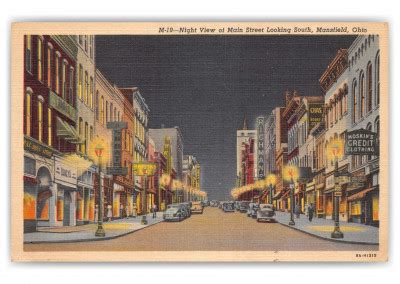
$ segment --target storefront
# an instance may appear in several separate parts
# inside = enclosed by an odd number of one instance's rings
[[[87,224],[95,221],[94,217],[95,205],[95,197],[93,183],[94,185],[94,179],[96,170],[93,166],[87,170],[83,171],[78,171],[78,179],[77,202],[77,209],[76,211],[77,225]]]
[[[116,182],[114,182],[113,185],[113,201],[112,205],[113,211],[113,218],[120,218],[122,217],[120,212],[121,206],[122,205],[124,209],[124,199],[126,199],[125,190],[124,186]]]
[[[313,204],[315,208],[316,202],[316,198],[315,183],[315,179],[312,180],[312,181],[306,184],[306,189],[305,194],[306,198],[305,203],[307,205]]]
[[[76,166],[67,163],[60,157],[55,157],[55,173],[54,186],[53,186],[55,194],[56,221],[54,225],[57,226],[76,226],[76,211],[77,189],[77,171]],[[52,203],[52,197],[49,202]]]
[[[24,195],[23,206],[24,228],[25,233],[36,231],[38,226],[53,226],[55,219],[55,209],[50,205],[54,203],[53,175],[54,171],[54,162],[52,159],[53,151],[49,148],[37,142],[31,138],[25,136],[24,143],[25,152],[24,155]]]

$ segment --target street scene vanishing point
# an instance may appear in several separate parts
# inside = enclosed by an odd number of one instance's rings
[[[386,109],[387,95],[382,89],[385,82],[383,51],[387,38],[378,32],[362,32],[356,28],[327,35],[311,26],[299,30],[299,36],[284,26],[275,28],[266,24],[245,28],[228,27],[228,22],[208,30],[200,24],[189,25],[161,25],[151,34],[93,33],[83,28],[73,33],[71,29],[56,33],[23,32],[18,39],[19,67],[21,105],[17,114],[21,120],[21,136],[23,143],[19,196],[20,224],[23,251],[31,255],[50,252],[61,253],[108,252],[136,254],[140,252],[233,252],[228,259],[235,260],[235,252],[261,253],[275,252],[276,256],[264,260],[278,260],[280,251],[303,255],[330,252],[333,258],[343,252],[363,261],[373,261],[382,247],[382,198],[388,190],[382,186],[382,129],[382,108]]]

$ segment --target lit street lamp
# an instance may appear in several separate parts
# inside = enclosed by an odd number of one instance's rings
[[[283,172],[283,177],[286,181],[290,182],[289,186],[290,190],[290,220],[288,224],[291,226],[295,226],[294,217],[294,196],[295,180],[297,180],[299,176],[299,170],[296,166],[292,165],[289,165],[284,167]]]
[[[339,199],[341,195],[341,186],[339,182],[339,178],[338,163],[339,158],[343,157],[343,153],[344,147],[342,139],[335,139],[329,143],[327,147],[328,153],[331,161],[334,160],[334,181],[335,185],[334,190],[334,230],[331,234],[331,238],[343,238],[344,236],[340,229],[339,218]]]

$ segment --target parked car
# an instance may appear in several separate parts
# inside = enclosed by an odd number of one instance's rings
[[[235,201],[235,209],[236,211],[240,211],[240,201]]]
[[[191,213],[198,213],[202,214],[203,212],[203,207],[202,202],[197,201],[193,201],[195,202],[192,202],[191,209],[190,207]]]
[[[253,202],[252,202],[250,203],[249,204],[249,208],[248,206],[247,213],[246,211],[248,217],[251,217],[253,213],[253,207],[257,204]]]
[[[187,202],[183,203],[179,203],[184,207],[186,217],[190,217],[191,215],[191,203]]]
[[[275,221],[275,215],[276,215],[274,206],[271,204],[260,204],[259,210],[257,210],[257,221],[260,222],[261,220],[270,221]]]
[[[218,201],[217,200],[214,200],[210,201],[210,206],[213,207],[217,207],[218,205]]]
[[[223,205],[223,211],[226,212],[235,212],[234,202],[224,202]]]
[[[180,204],[169,204],[167,208],[163,215],[163,219],[166,221],[181,221],[186,218],[186,214],[184,206],[183,206]]]
[[[248,201],[242,201],[240,202],[239,211],[242,213],[246,213],[249,207],[250,202]]]
[[[256,219],[258,210],[259,210],[259,204],[257,203],[255,203],[252,208],[251,211],[251,212],[250,216],[255,219]]]

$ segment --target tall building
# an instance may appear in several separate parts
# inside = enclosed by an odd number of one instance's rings
[[[248,178],[246,182],[246,177],[250,177],[253,179],[255,175],[255,171],[252,165],[252,173],[249,173],[247,169],[248,169],[247,165],[250,161],[250,156],[246,157],[247,153],[250,153],[250,149],[252,155],[254,155],[254,147],[257,142],[257,130],[249,130],[247,124],[247,120],[245,117],[242,129],[237,130],[236,141],[236,152],[237,168],[236,172],[237,178],[237,186],[241,186],[248,183]],[[251,158],[251,163],[254,165],[255,160],[253,156]]]
[[[133,129],[132,130],[133,140],[132,144],[133,148],[133,163],[145,162],[148,161],[148,139],[149,135],[148,130],[148,117],[150,110],[137,87],[126,87],[124,88],[119,88],[119,90],[127,100],[132,108]],[[135,196],[138,213],[142,213],[144,203],[148,211],[155,193],[151,190],[147,191],[144,186],[145,181],[143,177],[134,176],[134,190],[133,195],[138,194]],[[146,190],[146,194],[142,193]]]
[[[76,65],[78,49],[77,44],[73,36],[55,36],[29,35],[24,38],[24,59],[25,63],[24,74],[24,208],[24,232],[35,231],[38,226],[67,226],[76,224],[76,195],[77,173],[76,166],[72,164],[65,158],[65,154],[75,153],[77,145],[83,143],[76,130],[77,121],[76,90]]]
[[[167,128],[149,129],[149,134],[152,138],[154,140],[157,151],[164,149],[164,144],[166,139],[170,140],[169,141],[171,151],[170,154],[173,169],[175,169],[176,173],[176,178],[182,181],[183,173],[182,175],[183,165],[183,140],[181,132],[179,127],[175,126],[174,128]]]
[[[77,120],[76,129],[83,143],[77,145],[77,153],[84,156],[88,156],[88,150],[90,143],[94,137],[95,115],[95,77],[96,73],[95,62],[95,37],[91,35],[80,35],[74,37],[78,45],[76,70],[77,78],[77,97],[76,101],[77,111]],[[84,224],[94,220],[95,190],[93,187],[93,178],[96,172],[96,167],[93,165],[87,169],[78,169],[77,213],[76,218],[78,224]]]
[[[328,66],[328,67],[322,75],[319,81],[324,93],[326,130],[325,131],[325,145],[327,145],[333,140],[339,138],[344,141],[346,132],[349,128],[348,101],[348,51],[345,49],[340,49]],[[335,168],[335,161],[327,159],[325,167],[325,179],[324,202],[325,211],[323,215],[328,219],[333,219],[335,180],[334,174]],[[348,218],[345,186],[342,184],[342,195],[340,198],[339,216],[341,221],[347,221]],[[348,172],[348,167],[349,161],[347,156],[343,156],[338,162],[339,172]]]
[[[348,50],[348,72],[350,96],[349,97],[349,117],[351,126],[347,131],[353,131],[362,129],[377,133],[379,138],[380,132],[380,116],[379,112],[380,100],[380,59],[379,36],[373,35],[358,36],[351,46]],[[366,183],[362,186],[347,189],[350,221],[377,226],[379,225],[379,155],[352,155],[349,159],[350,165],[350,171],[353,176],[366,176]],[[384,148],[389,145],[383,145]]]

